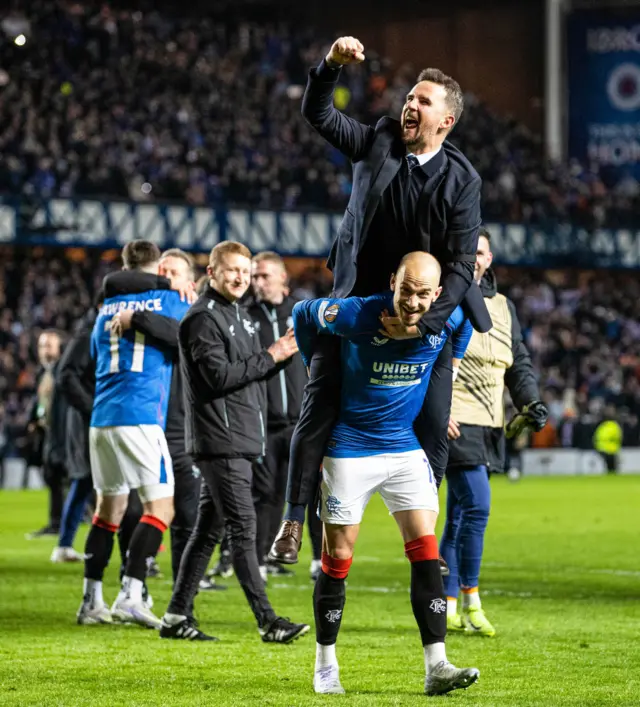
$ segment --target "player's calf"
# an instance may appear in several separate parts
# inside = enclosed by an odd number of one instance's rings
[[[163,535],[173,514],[173,507],[172,498],[163,498],[153,502],[145,501],[144,506],[145,511],[132,536],[121,589],[112,609],[113,615],[123,621],[131,621],[152,628],[160,628],[161,622],[143,602],[143,588],[149,559],[155,558],[161,543]],[[154,511],[163,517],[153,515],[148,511]]]
[[[77,615],[78,623],[82,624],[93,623],[106,623],[110,621],[103,597],[103,580],[104,572],[109,562],[114,542],[114,536],[118,526],[102,519],[95,515],[85,545],[85,560],[83,590],[83,600]]]
[[[321,570],[314,589],[314,611],[316,626],[316,658],[314,674],[314,689],[316,693],[331,694],[340,694],[344,692],[339,679],[339,669],[335,649],[346,599],[346,588],[345,583],[353,558],[341,559],[333,557],[327,553],[323,553]]]
[[[435,535],[426,535],[405,543],[405,553],[411,564],[411,602],[414,615],[418,624],[424,650],[426,676],[425,683],[425,693],[429,695],[443,694],[453,690],[467,687],[477,680],[479,673],[475,668],[457,669],[447,660],[444,642],[447,628],[447,607],[439,564],[438,544]]]

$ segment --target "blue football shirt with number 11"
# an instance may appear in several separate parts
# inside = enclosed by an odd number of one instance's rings
[[[189,307],[188,303],[181,301],[179,293],[169,290],[154,290],[136,294],[122,295],[105,300],[94,326],[91,342],[91,352],[96,364],[96,387],[91,427],[132,426],[148,424],[160,425],[164,429],[169,398],[172,372],[172,358],[148,343],[144,334],[129,328],[121,338],[113,335],[110,328],[111,322],[116,313],[123,310],[146,311],[181,320]]]

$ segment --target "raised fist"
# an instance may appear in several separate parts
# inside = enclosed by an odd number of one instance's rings
[[[342,65],[364,62],[364,48],[361,42],[357,39],[349,36],[339,38],[335,41],[326,57],[327,61]]]

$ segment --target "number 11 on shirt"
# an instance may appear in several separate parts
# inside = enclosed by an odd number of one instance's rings
[[[140,332],[135,332],[132,357],[131,362],[130,371],[139,373],[143,372],[145,340],[145,336]],[[116,373],[120,371],[120,343],[121,339],[112,332],[110,334],[110,364],[109,373]]]

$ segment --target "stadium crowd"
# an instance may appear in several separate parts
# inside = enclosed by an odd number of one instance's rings
[[[185,200],[196,205],[230,203],[271,208],[342,209],[351,191],[351,169],[346,158],[303,124],[299,107],[307,70],[328,46],[315,32],[296,26],[229,21],[230,14],[178,19],[152,11],[112,9],[108,6],[35,0],[28,8],[5,15],[0,34],[3,62],[0,74],[0,191],[8,195],[47,196],[106,196],[144,200]],[[483,176],[484,219],[543,224],[565,219],[586,227],[628,227],[640,205],[640,184],[630,175],[615,184],[597,165],[557,164],[545,160],[540,138],[514,119],[496,116],[484,102],[468,94],[465,115],[451,137]],[[413,85],[418,68],[408,65],[396,67],[368,50],[368,61],[345,72],[335,97],[339,108],[358,118],[372,123],[385,114],[398,115],[408,89]],[[24,34],[26,42],[13,43],[17,34]]]
[[[635,278],[617,273],[529,270],[497,268],[500,289],[515,302],[522,325],[526,342],[541,378],[541,387],[550,410],[552,424],[558,428],[567,414],[590,425],[600,419],[606,405],[614,405],[625,430],[625,445],[640,444],[640,288]],[[35,390],[37,369],[36,346],[39,333],[47,327],[70,333],[74,324],[89,307],[105,274],[118,265],[96,251],[77,252],[58,249],[16,249],[5,246],[0,251],[0,395],[0,429],[4,453],[22,454],[28,412]],[[291,283],[291,294],[302,299],[318,297],[329,292],[329,281],[323,268],[303,270]]]

